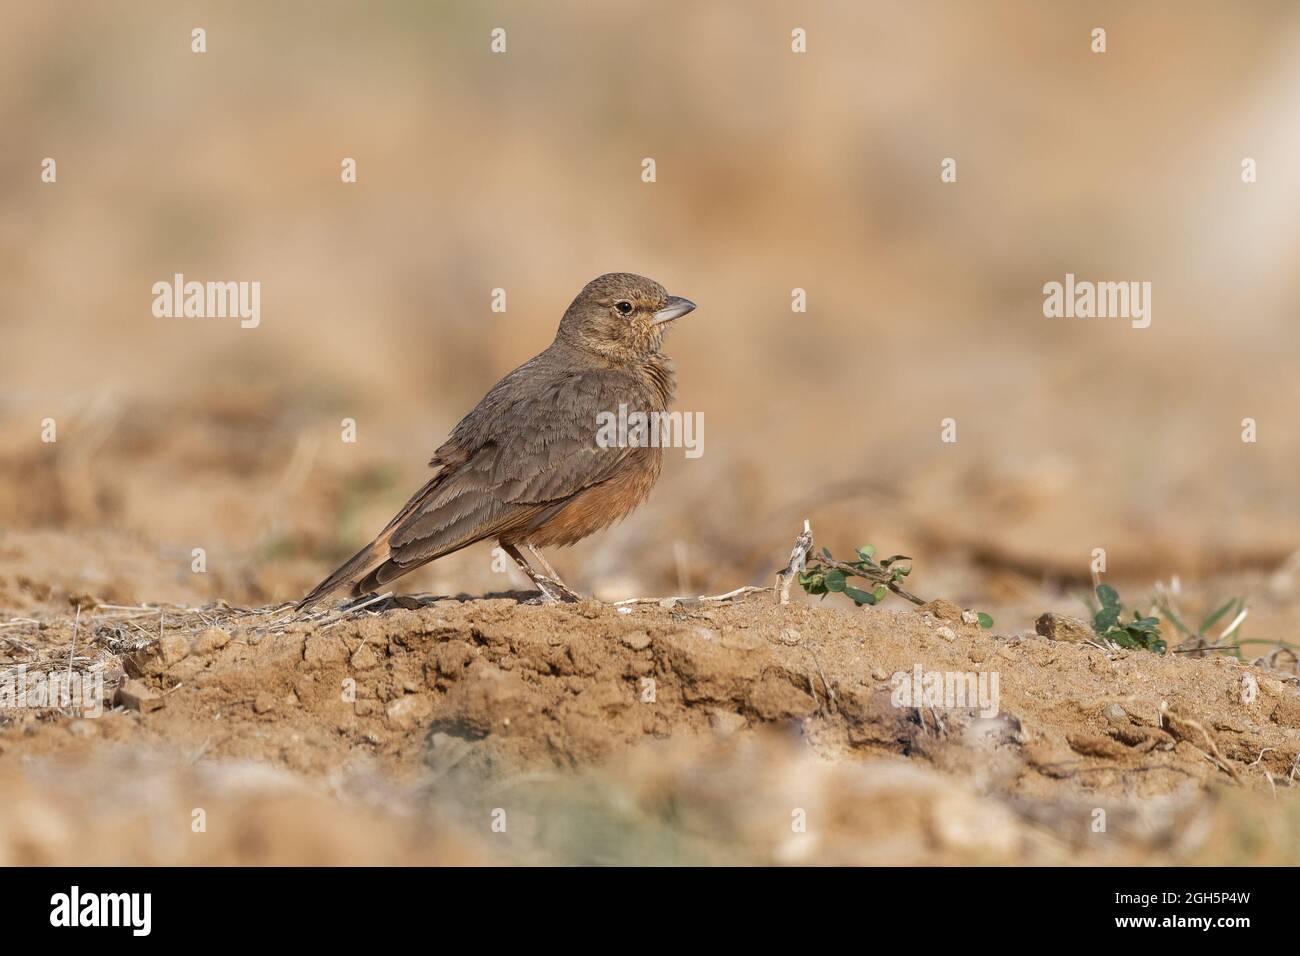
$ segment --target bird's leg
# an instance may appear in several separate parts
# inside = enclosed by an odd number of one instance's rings
[[[536,572],[513,544],[499,542],[501,546],[527,576],[540,593],[542,603],[559,603],[567,600],[563,595],[567,589],[543,575]]]
[[[530,543],[526,543],[527,550],[539,563],[552,583],[557,585],[563,596],[569,601],[579,601],[580,597],[563,583],[558,574],[538,549]]]

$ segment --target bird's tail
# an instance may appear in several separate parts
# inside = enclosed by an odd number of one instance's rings
[[[389,530],[367,545],[327,577],[296,605],[296,610],[301,610],[314,604],[330,594],[345,587],[349,587],[356,595],[358,586],[378,567],[389,559]]]
[[[354,597],[446,552],[446,550],[426,556],[414,564],[403,565],[404,570],[393,571],[391,540],[398,527],[447,479],[449,472],[442,470],[428,481],[414,494],[377,537],[331,574],[297,604],[295,610],[301,610],[348,585]]]

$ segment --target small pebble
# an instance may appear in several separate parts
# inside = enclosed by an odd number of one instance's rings
[[[177,663],[189,655],[190,647],[188,639],[180,634],[167,634],[159,640],[158,649],[164,663],[170,665]]]
[[[650,636],[644,631],[637,631],[622,635],[621,642],[625,645],[634,650],[642,650],[649,646],[651,642]]]
[[[205,630],[196,636],[192,650],[196,654],[207,654],[226,645],[230,640],[230,635],[224,629],[213,627]]]
[[[747,723],[746,718],[740,714],[720,709],[714,709],[709,712],[709,722],[712,730],[720,736],[728,736],[745,727]]]
[[[143,714],[161,708],[164,704],[163,698],[143,683],[133,680],[126,680],[117,691],[117,702],[129,711]]]

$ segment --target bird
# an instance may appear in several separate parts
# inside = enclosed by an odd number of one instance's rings
[[[541,548],[568,546],[624,518],[647,498],[661,471],[662,451],[658,444],[599,440],[600,415],[617,413],[621,406],[646,413],[667,412],[675,396],[676,376],[672,361],[659,348],[672,323],[697,309],[690,299],[669,294],[659,282],[631,273],[607,273],[586,284],[565,311],[552,344],[502,378],[455,427],[427,464],[437,470],[370,543],[334,571],[296,605],[300,611],[344,589],[354,598],[377,592],[382,586],[430,562],[483,540],[494,538],[538,590],[540,603],[580,601],[541,554]],[[521,549],[532,556],[542,570],[533,569]]]

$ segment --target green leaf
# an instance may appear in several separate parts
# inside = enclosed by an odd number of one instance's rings
[[[874,556],[877,550],[871,545],[864,545],[856,549],[858,556],[864,560],[871,560]]]
[[[1139,646],[1137,642],[1134,638],[1126,629],[1120,628],[1114,628],[1104,633],[1102,636],[1116,644],[1122,647],[1130,648]]]
[[[878,599],[873,593],[864,591],[858,588],[846,585],[843,592],[848,597],[852,599],[859,606],[876,604]]]
[[[1166,642],[1161,638],[1158,628],[1154,626],[1156,618],[1142,618],[1135,613],[1134,621],[1126,625],[1115,626],[1100,636],[1123,648],[1137,648],[1161,654],[1166,650]]]
[[[1097,587],[1096,592],[1102,608],[1095,614],[1093,621],[1093,629],[1098,634],[1104,636],[1119,625],[1120,616],[1122,609],[1117,592],[1108,585],[1102,584]]]
[[[872,593],[877,601],[883,600],[888,594],[888,588],[882,584],[873,589]]]
[[[799,575],[799,582],[804,588],[807,593],[814,595],[825,595],[827,591],[824,581],[825,576],[822,572],[801,572]]]
[[[842,592],[845,588],[845,574],[838,569],[833,569],[825,574],[825,585],[827,590],[834,592]]]
[[[1237,602],[1238,598],[1232,598],[1204,620],[1199,628],[1199,632],[1202,633],[1219,621]]]
[[[978,612],[977,616],[980,628],[988,629],[992,628],[994,624],[993,618],[988,614],[984,612]]]

